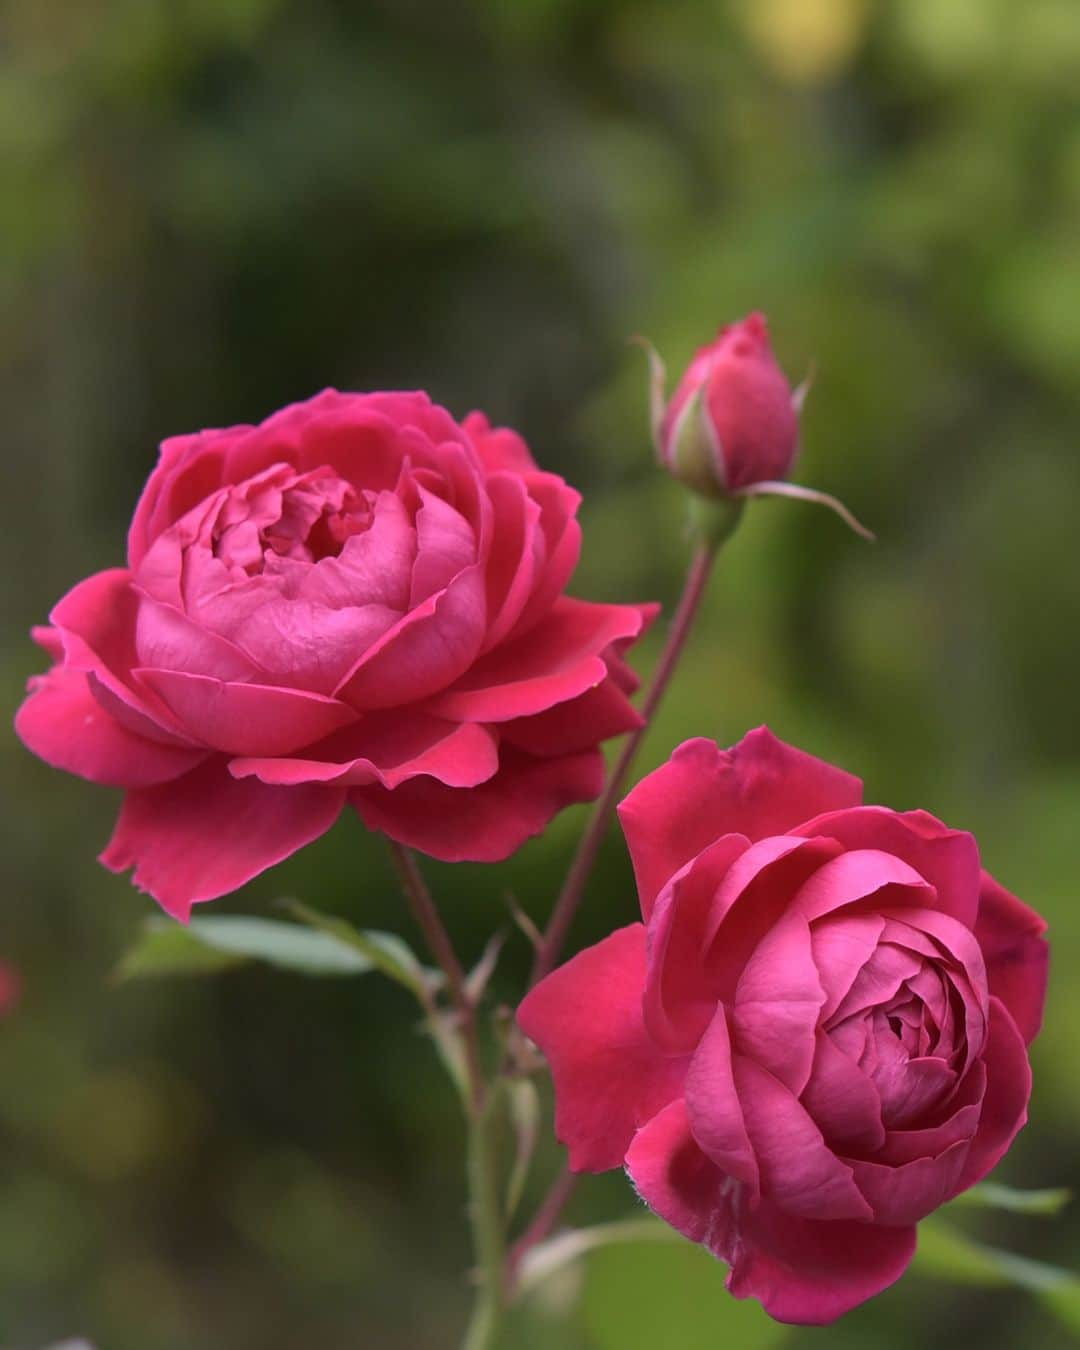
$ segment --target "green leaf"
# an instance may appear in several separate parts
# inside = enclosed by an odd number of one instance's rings
[[[1049,1216],[1057,1215],[1072,1198],[1068,1188],[1053,1188],[1034,1190],[1023,1190],[992,1182],[984,1182],[969,1189],[951,1202],[953,1206],[966,1207],[995,1208],[1022,1214]]]
[[[371,959],[328,933],[316,932],[294,924],[247,916],[220,916],[194,919],[185,927],[172,920],[156,917],[145,920],[140,936],[116,968],[115,977],[120,980],[165,975],[215,973],[248,960],[259,960],[282,968],[310,975],[354,975],[368,972],[375,966]]]
[[[333,939],[338,943],[364,957],[370,966],[407,988],[420,998],[424,989],[433,990],[442,980],[441,973],[425,968],[405,941],[394,934],[376,930],[358,930],[343,918],[324,914],[298,901],[286,902],[286,909],[311,928]]]
[[[1052,1313],[1073,1330],[1080,1331],[1080,1278],[1072,1271],[984,1244],[937,1220],[926,1220],[920,1225],[918,1247],[913,1268],[933,1277],[963,1284],[991,1287],[1019,1286],[1037,1296]]]

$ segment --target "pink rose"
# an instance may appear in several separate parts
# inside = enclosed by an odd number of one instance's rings
[[[627,697],[637,683],[621,655],[652,617],[652,607],[588,603],[562,594],[580,553],[579,497],[562,479],[538,469],[522,439],[473,413],[461,426],[423,393],[344,394],[328,391],[256,425],[209,431],[167,441],[135,511],[126,566],[93,575],[65,595],[36,636],[57,664],[34,681],[16,726],[29,748],[55,766],[128,791],[103,863],[116,871],[135,866],[134,880],[181,919],[195,903],[227,893],[328,830],[348,800],[369,827],[444,860],[503,859],[567,805],[598,794],[603,770],[598,743],[640,723]]]
[[[766,319],[758,312],[722,329],[716,339],[699,349],[658,419],[658,453],[666,467],[696,490],[711,495],[735,494],[759,482],[784,480],[792,468],[799,442],[798,401],[771,350]]]
[[[983,872],[973,836],[946,827],[929,814],[862,805],[858,779],[778,741],[762,727],[728,752],[703,739],[689,741],[630,794],[619,810],[635,868],[643,919],[584,951],[537,986],[518,1010],[521,1027],[547,1054],[557,1090],[556,1129],[576,1170],[600,1171],[624,1165],[640,1195],[657,1214],[730,1265],[729,1288],[738,1297],[754,1296],[780,1321],[826,1324],[899,1278],[914,1253],[917,1221],[988,1173],[1026,1120],[1031,1076],[1025,1047],[1040,1027],[1048,965],[1043,920]]]

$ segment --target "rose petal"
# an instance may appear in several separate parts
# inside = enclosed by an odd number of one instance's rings
[[[849,991],[856,976],[875,950],[885,927],[884,920],[874,914],[854,914],[841,912],[827,917],[812,925],[811,938],[813,957],[827,998],[821,1010],[821,1021],[826,1021],[836,1010]]]
[[[608,739],[635,729],[642,724],[641,716],[611,676],[579,696],[539,713],[499,724],[500,739],[531,754],[544,757],[580,752]]]
[[[372,727],[366,720],[311,747],[310,756],[285,758],[245,757],[233,759],[228,767],[235,778],[256,777],[264,783],[282,785],[315,782],[352,786],[376,784],[391,790],[416,777],[428,777],[452,788],[471,788],[490,779],[499,769],[497,743],[491,731],[477,724],[454,724],[413,712],[408,719],[394,719],[393,723]]]
[[[236,756],[273,756],[287,754],[320,740],[331,732],[355,720],[355,711],[343,703],[312,692],[275,686],[225,682],[202,676],[175,671],[139,670],[136,677],[164,701],[188,733],[210,748]]]
[[[735,1298],[756,1297],[771,1316],[785,1323],[826,1325],[893,1283],[905,1271],[915,1251],[915,1227],[891,1228],[855,1221],[819,1222],[798,1218],[765,1201],[749,1204],[744,1190],[706,1157],[691,1134],[683,1103],[677,1099],[638,1131],[626,1155],[627,1171],[642,1200],[659,1216],[691,1240],[702,1244],[731,1266],[727,1284]]]
[[[765,1201],[755,1209],[741,1216],[728,1286],[735,1298],[756,1297],[774,1320],[801,1325],[827,1325],[896,1282],[909,1266],[917,1245],[915,1226],[891,1227],[850,1221],[819,1222],[795,1217]]]
[[[541,832],[558,812],[572,804],[594,799],[603,788],[604,762],[599,751],[542,760],[507,747],[500,751],[500,770],[494,777],[468,791],[445,787],[429,778],[414,778],[391,792],[376,786],[351,789],[349,800],[370,830],[380,830],[400,842],[444,861],[498,862],[507,857],[531,837]]]
[[[28,686],[30,693],[15,717],[15,731],[26,746],[48,764],[102,785],[135,788],[164,782],[181,776],[206,757],[202,750],[163,745],[132,733],[108,714],[91,692],[86,673],[57,666],[44,675],[33,677]]]
[[[552,606],[547,616],[523,637],[504,644],[477,662],[457,684],[432,702],[433,711],[452,719],[500,722],[534,714],[578,696],[602,683],[609,676],[603,653],[616,640],[635,638],[643,629],[642,615],[636,606],[595,604],[563,597]]]
[[[1047,925],[1042,918],[998,883],[990,874],[984,871],[975,934],[984,955],[990,992],[1001,1000],[1013,1018],[1025,1042],[1030,1044],[1040,1029],[1046,995],[1049,950],[1043,935]]]
[[[873,1214],[856,1185],[850,1167],[838,1159],[824,1141],[821,1132],[797,1098],[771,1074],[746,1057],[735,1054],[732,1063],[735,1086],[742,1109],[748,1136],[760,1170],[762,1195],[793,1216],[826,1220],[873,1218]]]
[[[163,785],[128,792],[113,837],[99,860],[117,873],[134,866],[134,884],[153,895],[167,912],[186,922],[193,904],[226,894],[323,834],[334,822],[344,801],[344,791],[318,786],[286,788],[269,787],[250,779],[240,782],[229,776],[223,759],[215,756],[181,778]]]
[[[652,1211],[693,1242],[708,1244],[719,1225],[726,1229],[730,1223],[732,1182],[730,1177],[713,1163],[700,1148],[691,1131],[685,1102],[677,1097],[644,1124],[633,1137],[626,1154],[626,1170],[639,1196]]]
[[[459,573],[443,591],[425,601],[369,647],[335,692],[338,698],[361,710],[396,706],[431,696],[451,684],[471,666],[479,650],[486,625],[482,570],[476,565]]]
[[[549,1062],[556,1091],[556,1135],[569,1149],[571,1167],[576,1171],[603,1171],[620,1165],[635,1131],[672,1100],[680,1088],[686,1069],[686,1059],[662,1056],[647,1036],[640,1010],[645,966],[645,935],[643,925],[636,924],[620,929],[595,946],[586,949],[538,984],[518,1008],[517,1021],[524,1032],[539,1045]]]
[[[851,1167],[860,1190],[870,1205],[877,1223],[894,1226],[901,1226],[917,1222],[938,1208],[953,1195],[970,1146],[968,1139],[962,1139],[947,1147],[937,1157],[922,1157],[896,1167],[858,1159],[844,1159]]]
[[[743,1110],[735,1083],[730,1034],[726,1010],[722,1005],[717,1010],[690,1063],[684,1089],[687,1117],[695,1139],[710,1159],[726,1173],[747,1185],[752,1195],[757,1196],[760,1180],[757,1160],[747,1130]]]
[[[987,1084],[978,1128],[955,1192],[959,1193],[983,1178],[1006,1153],[1014,1138],[1027,1121],[1027,1109],[1031,1091],[1031,1071],[1023,1038],[1001,999],[990,997],[988,1036],[983,1058],[987,1074]]]
[[[678,747],[667,763],[646,777],[619,806],[619,815],[631,854],[644,917],[648,918],[654,899],[665,882],[706,845],[725,833],[740,833],[753,840],[784,833],[817,814],[855,805],[861,800],[861,784],[856,778],[776,739],[765,727],[749,733],[729,751],[703,738],[691,740]]]
[[[818,1031],[815,1040],[815,1052],[808,1080],[800,1098],[802,1104],[830,1146],[839,1151],[866,1154],[874,1153],[884,1144],[886,1135],[883,1123],[880,1096],[872,1081],[854,1061],[824,1031]]]
[[[816,1028],[825,996],[813,958],[809,925],[799,913],[788,913],[763,937],[744,969],[737,986],[733,1014],[733,1028],[737,1048],[798,1096],[808,1082],[814,1057]]]
[[[704,937],[716,892],[731,866],[750,845],[742,835],[726,835],[704,850],[669,882],[658,898],[648,925],[648,971],[643,1004],[646,1023],[655,1042],[671,1053],[692,1051],[716,1012],[718,997],[717,983],[706,967],[708,949]]]
[[[938,893],[935,908],[950,915],[969,928],[973,926],[977,912],[980,868],[978,850],[974,839],[969,833],[949,829],[926,812],[918,811],[899,813],[879,806],[866,806],[848,810],[830,812],[799,826],[796,832],[805,835],[827,835],[840,841],[850,850],[873,850],[892,855],[905,862]]]

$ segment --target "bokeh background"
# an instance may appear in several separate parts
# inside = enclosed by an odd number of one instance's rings
[[[575,589],[591,598],[674,600],[686,554],[679,493],[652,467],[643,360],[624,338],[647,332],[676,370],[722,321],[762,307],[791,376],[816,368],[799,478],[843,497],[881,536],[866,546],[825,513],[786,502],[758,503],[728,549],[680,680],[645,748],[642,772],[689,733],[731,741],[757,722],[865,776],[870,799],[926,808],[977,832],[989,867],[1052,920],[1055,960],[1047,1027],[1035,1050],[1033,1121],[1000,1172],[1014,1185],[1080,1184],[1080,919],[1077,912],[1080,781],[1078,524],[1080,507],[1080,5],[1071,0],[471,0],[10,0],[0,7],[0,363],[4,707],[43,662],[25,632],[78,577],[120,560],[128,515],[164,435],[258,418],[320,388],[426,387],[459,415],[477,405],[524,432],[541,460],[585,491],[586,552]],[[374,979],[309,981],[258,968],[203,981],[110,982],[110,972],[153,903],[93,863],[117,807],[113,794],[48,771],[6,733],[2,739],[5,886],[0,954],[23,972],[22,1004],[0,1024],[0,1346],[28,1350],[78,1333],[106,1350],[437,1350],[455,1344],[468,1259],[455,1108],[405,996]],[[512,1350],[951,1347],[959,1335],[1001,1350],[1069,1340],[1044,1306],[1020,1292],[965,1289],[916,1275],[828,1332],[783,1331],[722,1294],[722,1269],[689,1246],[610,1250],[527,1308],[506,1338]],[[218,909],[263,913],[286,893],[414,938],[379,844],[352,820]],[[545,916],[583,815],[571,812],[503,869],[429,868],[464,953],[476,958],[512,890],[537,920]],[[961,1215],[983,1237],[1080,1268],[1080,1204],[1057,1220]],[[633,915],[628,864],[613,836],[573,937],[581,944]],[[582,1185],[571,1218],[616,1217],[634,1206],[619,1175]],[[529,959],[522,939],[509,943],[495,985],[511,998]],[[533,1195],[558,1162],[552,1146],[542,1154]]]

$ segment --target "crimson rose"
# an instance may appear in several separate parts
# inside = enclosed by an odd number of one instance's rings
[[[595,797],[603,781],[599,742],[639,724],[628,697],[637,683],[621,656],[652,616],[652,607],[590,603],[563,595],[579,554],[578,496],[562,479],[539,470],[521,438],[474,413],[460,425],[423,393],[326,393],[278,412],[264,423],[169,439],[139,501],[129,535],[128,566],[97,573],[67,593],[37,636],[56,664],[35,681],[16,721],[23,742],[50,764],[127,791],[117,828],[101,860],[114,871],[135,866],[134,880],[183,919],[193,903],[222,895],[328,830],[348,800],[369,827],[444,860],[503,859],[568,804]]]
[[[913,1256],[917,1221],[987,1174],[1025,1121],[1031,1082],[1026,1047],[1039,1028],[1045,992],[1047,952],[1042,919],[982,871],[975,840],[926,814],[862,805],[860,781],[758,730],[729,752],[706,740],[690,740],[631,793],[619,809],[638,881],[643,922],[627,926],[574,958],[536,987],[519,1009],[520,1026],[547,1054],[557,1091],[556,1128],[576,1170],[599,1171],[624,1165],[643,1200],[670,1224],[729,1264],[732,1293],[756,1298],[780,1321],[825,1324],[898,1279]]]

